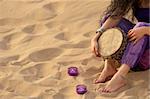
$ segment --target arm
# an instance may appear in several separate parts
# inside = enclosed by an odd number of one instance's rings
[[[104,30],[108,29],[112,27],[114,27],[118,24],[122,17],[118,17],[114,18],[109,17],[100,28],[104,29]],[[100,36],[100,33],[97,33],[93,38],[93,40],[98,40]]]
[[[98,49],[99,51],[99,47],[98,42],[97,42],[101,34],[100,33],[96,33],[96,35],[92,38],[91,43],[91,50],[94,54],[95,53],[96,56],[100,56]],[[116,19],[109,17],[104,23],[101,28],[105,30],[109,28],[113,27],[117,25],[121,19],[121,17],[115,18]]]
[[[143,31],[145,34],[150,36],[150,27],[145,27],[147,26],[143,27]]]

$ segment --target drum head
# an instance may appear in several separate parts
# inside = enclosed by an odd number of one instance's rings
[[[101,55],[101,56],[105,57],[110,56],[116,52],[117,52],[117,51],[121,46],[123,40],[123,36],[121,31],[119,29],[115,28],[111,29],[109,29],[104,32],[99,39],[98,43],[99,41],[99,51]]]

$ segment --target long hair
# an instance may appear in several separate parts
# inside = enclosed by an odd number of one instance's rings
[[[104,12],[105,16],[106,14],[110,14],[111,17],[114,18],[117,16],[122,16],[126,15],[129,11],[130,10],[132,10],[132,21],[134,19],[134,15],[137,8],[138,7],[140,6],[141,2],[141,0],[111,0],[111,3],[110,4]]]

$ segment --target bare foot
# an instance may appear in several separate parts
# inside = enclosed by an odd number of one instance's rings
[[[94,82],[95,84],[100,83],[104,83],[112,78],[113,76],[117,71],[114,67],[110,66],[107,66],[107,67],[103,69],[102,73],[100,75],[97,79],[96,78]]]
[[[124,77],[119,74],[115,74],[113,77],[108,83],[105,87],[101,88],[100,87],[100,92],[109,93],[114,92],[122,87],[126,85],[126,81]]]

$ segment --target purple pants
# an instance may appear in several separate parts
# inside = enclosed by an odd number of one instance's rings
[[[125,50],[121,60],[121,64],[126,64],[130,66],[131,70],[137,71],[141,70],[145,70],[150,68],[149,56],[150,52],[150,46],[149,44],[150,36],[146,35],[141,39],[134,45],[133,42],[128,42],[127,46]],[[128,32],[128,31],[133,28],[137,28],[143,26],[150,26],[150,23],[140,22],[139,22],[136,24],[134,24],[128,20],[124,18],[123,17],[119,23],[118,23],[117,27],[121,28],[124,32],[126,36]],[[108,14],[107,16],[103,16],[105,17],[101,20],[100,25],[101,27],[105,21],[106,21],[109,16]]]

